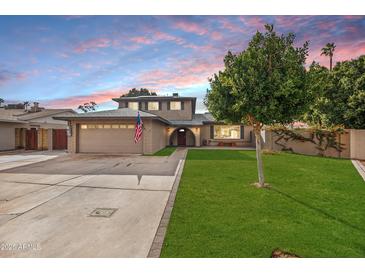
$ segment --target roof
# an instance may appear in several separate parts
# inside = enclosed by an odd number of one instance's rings
[[[126,101],[141,100],[141,101],[153,99],[160,100],[168,100],[179,99],[192,100],[196,100],[196,97],[192,97],[174,96],[162,96],[154,95],[151,95],[147,96],[140,96],[130,97],[126,96],[117,98],[112,98],[112,100],[117,101]]]
[[[121,108],[119,109],[111,110],[99,111],[84,113],[78,113],[61,116],[54,117],[54,119],[61,120],[87,119],[96,119],[94,118],[103,119],[111,119],[116,118],[120,119],[131,118],[136,118],[137,116],[138,111],[127,108]],[[144,118],[150,118],[157,119],[168,124],[170,123],[167,120],[160,117],[154,114],[143,111],[139,111],[141,117]]]
[[[12,109],[0,108],[0,118],[5,118],[3,117],[7,118],[15,116],[15,115],[19,115],[25,113],[25,110],[23,109]]]
[[[16,115],[14,116],[17,116],[19,120],[22,120],[25,121],[40,118],[48,116],[51,116],[59,114],[66,112],[71,112],[75,113],[76,112],[71,109],[42,109],[41,111],[35,112],[29,112]]]
[[[0,117],[0,122],[11,123],[28,123],[24,121],[20,121],[13,117]]]
[[[216,121],[210,113],[205,113],[203,114],[194,114],[192,120],[170,120],[170,124],[176,126],[198,126],[210,123],[214,123]]]

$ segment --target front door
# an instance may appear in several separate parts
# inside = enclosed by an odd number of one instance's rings
[[[178,132],[177,136],[178,138],[177,137],[178,141],[178,146],[186,146],[186,130],[184,129],[179,129]]]
[[[31,128],[26,130],[26,149],[29,150],[37,150],[38,148],[38,137],[37,130],[35,128]]]

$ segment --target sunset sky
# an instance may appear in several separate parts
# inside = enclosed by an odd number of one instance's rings
[[[310,40],[310,53],[307,61],[308,65],[315,60],[328,67],[328,58],[320,56],[320,50],[327,42],[334,42],[337,46],[334,58],[334,62],[354,58],[365,53],[365,16],[197,16],[5,16],[0,16],[0,97],[8,102],[39,101],[42,106],[75,108],[80,104],[92,100],[99,104],[99,109],[107,109],[116,108],[116,103],[111,101],[111,97],[118,97],[133,87],[139,88],[144,87],[164,95],[176,92],[183,96],[198,96],[198,111],[204,111],[202,100],[208,87],[208,78],[223,67],[222,59],[228,50],[235,52],[243,50],[257,29],[262,31],[264,23],[273,23],[278,32],[283,33],[294,32],[297,36],[297,46],[302,45],[305,40]]]

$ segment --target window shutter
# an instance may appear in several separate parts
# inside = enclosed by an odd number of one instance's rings
[[[210,127],[210,139],[214,139],[214,127],[212,124]]]
[[[167,110],[170,110],[170,102],[168,100],[167,105]]]
[[[162,108],[162,103],[163,102],[159,101],[159,109],[161,112]]]
[[[184,101],[181,101],[181,110],[184,110]]]
[[[240,127],[240,139],[244,139],[244,127],[242,124]]]

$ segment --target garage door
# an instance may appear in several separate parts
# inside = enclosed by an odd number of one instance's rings
[[[3,150],[8,150],[15,149],[15,128],[9,127],[7,127],[0,125],[0,151]]]
[[[134,142],[134,125],[130,124],[86,124],[80,125],[79,136],[79,152],[84,153],[115,153],[138,154],[142,153],[142,143],[141,141],[136,144]]]
[[[66,129],[53,129],[53,149],[58,150],[62,150],[67,149],[67,133]]]

